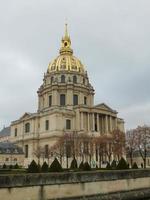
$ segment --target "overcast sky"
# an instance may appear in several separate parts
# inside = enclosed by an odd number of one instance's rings
[[[127,0],[123,1],[119,0],[12,0],[0,0],[0,130],[4,125],[8,125],[14,120],[19,118],[25,112],[36,112],[37,108],[37,90],[42,83],[43,75],[47,68],[50,61],[57,56],[60,45],[61,38],[64,32],[64,25],[67,18],[69,32],[71,37],[74,53],[82,62],[86,66],[90,80],[96,91],[95,98],[95,104],[104,102],[119,112],[119,117],[124,118],[127,129],[136,127],[137,125],[150,124],[150,0]]]

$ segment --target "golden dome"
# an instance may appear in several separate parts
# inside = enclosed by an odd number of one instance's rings
[[[65,32],[65,36],[62,38],[60,52],[59,50],[60,55],[55,59],[51,62],[50,63],[48,67],[48,72],[62,71],[66,71],[79,72],[84,73],[85,71],[84,67],[80,60],[74,56],[73,55],[73,50],[71,48],[71,41],[67,31],[67,23],[66,25]]]

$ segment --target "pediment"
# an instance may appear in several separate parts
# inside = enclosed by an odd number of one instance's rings
[[[21,120],[27,118],[32,114],[30,113],[26,113],[28,112],[24,113],[22,117],[20,118]]]
[[[117,112],[104,103],[102,103],[95,106],[95,107],[100,109],[112,112]]]

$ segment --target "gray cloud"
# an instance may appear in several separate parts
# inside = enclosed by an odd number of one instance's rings
[[[26,111],[34,112],[37,108],[37,96],[36,91],[42,82],[43,74],[46,70],[49,62],[58,54],[58,50],[60,46],[60,40],[63,34],[65,19],[68,18],[69,30],[75,55],[86,65],[90,79],[96,91],[95,99],[95,103],[104,102],[111,106],[119,111],[119,116],[125,119],[127,128],[134,127],[139,124],[150,123],[150,81],[149,77],[150,71],[150,56],[149,50],[150,42],[149,38],[150,32],[150,0],[128,0],[124,1],[116,0],[75,0],[77,1],[69,0],[26,0],[28,1],[19,0],[7,1],[1,1],[0,14],[0,87],[0,129],[4,124],[6,125],[20,116]]]

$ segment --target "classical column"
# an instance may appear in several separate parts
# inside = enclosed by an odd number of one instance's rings
[[[97,112],[97,130],[99,133],[99,114]]]
[[[101,133],[103,134],[104,133],[103,128],[103,116],[101,116]]]
[[[93,131],[95,131],[95,124],[94,113],[92,113],[92,121]]]
[[[110,133],[112,130],[112,117],[110,115],[109,117],[110,129]]]
[[[106,114],[105,119],[105,132],[107,135],[108,131],[108,116]]]
[[[117,116],[115,119],[115,129],[117,129]]]
[[[81,112],[81,130],[83,130],[84,129],[83,124],[84,123],[83,120],[83,112]]]
[[[89,115],[91,114],[87,113],[87,129],[89,132],[90,128],[90,116]]]

